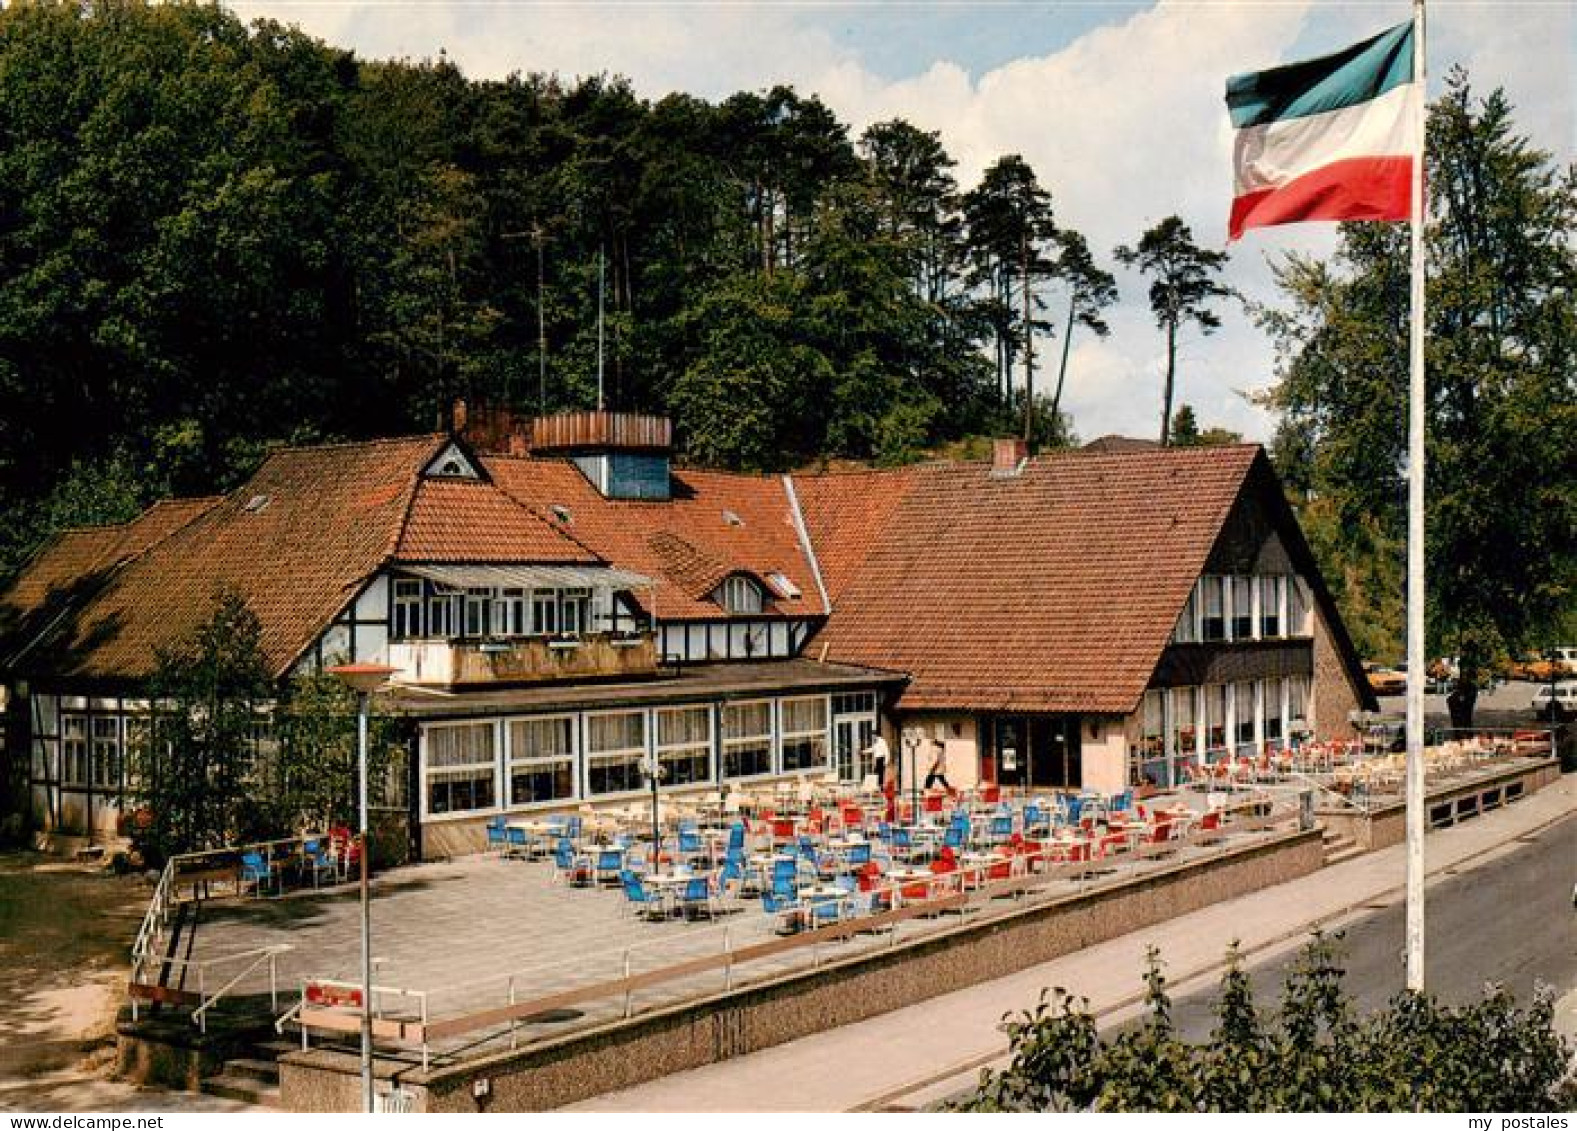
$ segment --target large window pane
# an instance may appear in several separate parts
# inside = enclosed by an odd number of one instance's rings
[[[1260,635],[1264,638],[1275,638],[1282,635],[1281,604],[1285,578],[1278,576],[1265,576],[1259,578],[1260,600]]]
[[[517,720],[510,723],[510,804],[515,806],[570,799],[575,797],[574,719],[569,715],[547,718]]]
[[[782,725],[782,764],[784,772],[824,767],[829,759],[827,700],[824,696],[781,700],[780,706]]]
[[[1202,579],[1203,598],[1204,604],[1201,636],[1204,641],[1220,641],[1226,639],[1225,598],[1225,578],[1217,576],[1210,576]]]
[[[1284,737],[1282,714],[1282,686],[1280,680],[1266,680],[1262,686],[1262,695],[1264,722],[1264,736],[1267,742],[1278,741]]]
[[[1197,743],[1196,708],[1197,688],[1172,688],[1169,695],[1171,709],[1168,724],[1169,745],[1175,756],[1182,761],[1197,756]]]
[[[586,757],[588,794],[593,795],[628,792],[641,789],[645,783],[641,769],[646,753],[645,743],[646,714],[640,710],[587,716],[587,740]]]
[[[1248,640],[1254,637],[1255,623],[1253,604],[1255,588],[1253,578],[1245,576],[1237,576],[1230,579],[1232,603],[1232,638],[1236,640]]]
[[[1251,682],[1241,682],[1234,685],[1234,720],[1235,740],[1238,746],[1252,746],[1255,740],[1255,685]]]
[[[64,785],[86,787],[89,781],[88,747],[86,717],[79,715],[64,715],[61,720],[62,734],[62,780]]]
[[[1209,685],[1204,688],[1206,748],[1209,753],[1224,751],[1227,743],[1227,688],[1225,684]]]
[[[734,778],[760,775],[772,772],[771,701],[725,705],[723,712],[723,773],[725,777]]]
[[[492,725],[485,723],[437,726],[428,728],[426,786],[429,813],[433,815],[490,809],[496,806],[495,777],[495,754]]]
[[[665,785],[681,785],[711,780],[711,708],[706,706],[658,709],[656,716],[658,753]]]

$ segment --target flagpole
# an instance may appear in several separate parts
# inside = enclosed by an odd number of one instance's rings
[[[1426,217],[1424,182],[1425,125],[1427,104],[1424,0],[1413,0],[1414,43],[1412,80],[1416,86],[1418,146],[1411,177],[1411,253],[1409,375],[1408,512],[1406,616],[1406,843],[1406,988],[1421,993],[1425,986],[1424,851],[1425,821],[1424,728],[1425,621],[1425,308],[1424,236]]]

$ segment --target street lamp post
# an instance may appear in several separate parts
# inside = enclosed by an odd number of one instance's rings
[[[659,790],[664,771],[657,756],[653,754],[642,761],[642,770],[647,775],[651,791],[651,816],[653,843],[652,867],[654,871],[660,870],[660,808]]]
[[[381,664],[347,664],[326,669],[358,695],[357,768],[359,808],[359,863],[361,967],[361,1057],[362,1111],[373,1113],[372,1047],[372,985],[370,931],[369,836],[368,735],[371,698],[397,669]]]

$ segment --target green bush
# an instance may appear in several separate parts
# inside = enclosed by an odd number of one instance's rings
[[[1157,952],[1149,952],[1145,1018],[1108,1039],[1100,1036],[1086,1001],[1058,988],[1044,992],[1034,1009],[1003,1019],[1012,1057],[1005,1070],[983,1072],[978,1090],[950,1108],[970,1112],[1135,1111],[1187,1112],[1210,1111],[1365,1112],[1568,1111],[1577,1103],[1577,1089],[1569,1073],[1570,1052],[1553,1029],[1553,999],[1542,988],[1525,1011],[1504,990],[1492,986],[1477,1003],[1453,1008],[1427,995],[1403,991],[1366,1019],[1357,1017],[1343,985],[1338,942],[1317,934],[1304,948],[1288,978],[1279,1009],[1268,1021],[1260,1015],[1234,944],[1213,1010],[1217,1021],[1205,1041],[1191,1044],[1176,1032]]]

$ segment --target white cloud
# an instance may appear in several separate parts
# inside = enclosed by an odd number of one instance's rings
[[[244,15],[270,14],[367,55],[434,56],[441,47],[471,76],[497,77],[516,71],[626,74],[646,97],[683,89],[712,99],[785,81],[819,95],[857,132],[873,122],[898,115],[942,134],[966,185],[1002,153],[1021,152],[1052,192],[1060,221],[1082,230],[1103,258],[1165,215],[1180,214],[1206,246],[1222,246],[1230,191],[1230,133],[1221,99],[1226,76],[1342,46],[1406,14],[1398,4],[1323,6],[1308,2],[1249,3],[1167,2],[1088,32],[1057,51],[1020,57],[975,77],[950,57],[945,41],[901,79],[882,78],[863,62],[854,43],[834,37],[835,5],[670,4],[316,3],[300,0],[249,0],[235,6]],[[1430,9],[1432,88],[1453,62],[1467,62],[1481,91],[1503,84],[1519,108],[1518,123],[1568,161],[1573,152],[1573,7],[1562,4],[1464,3]],[[1114,431],[1151,436],[1158,425],[1162,365],[1160,335],[1151,322],[1141,278],[1122,272],[1122,301],[1107,341],[1076,339],[1065,398],[1084,437]],[[1274,423],[1233,392],[1269,384],[1274,360],[1270,344],[1234,306],[1218,334],[1185,342],[1176,400],[1194,404],[1203,424],[1224,424],[1254,438],[1268,438]],[[1290,249],[1328,250],[1334,229],[1321,225],[1254,233],[1233,248],[1226,280],[1252,299],[1275,298],[1266,256]],[[982,7],[980,19],[1012,22],[1015,9]]]

